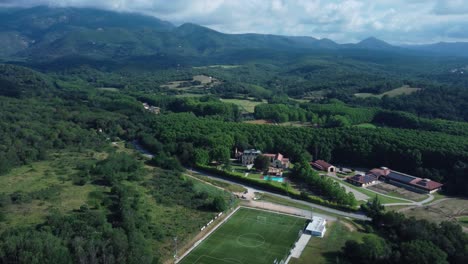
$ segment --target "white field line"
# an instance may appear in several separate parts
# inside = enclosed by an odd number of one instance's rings
[[[246,208],[251,210],[255,210],[267,212],[276,214],[290,216],[298,218],[308,219],[308,217],[306,216],[295,214],[282,212],[276,211],[272,209],[268,209],[255,207],[253,206],[249,206],[246,204],[240,206],[238,207]]]
[[[231,216],[240,209],[240,206],[235,209],[228,215],[219,223],[204,236],[199,240],[183,254],[178,258],[175,261],[175,263],[178,263],[186,256],[203,241],[229,219],[230,219]]]

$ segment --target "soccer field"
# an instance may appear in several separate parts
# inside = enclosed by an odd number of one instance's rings
[[[237,212],[233,214],[229,220],[222,225],[199,245],[179,263],[185,264],[272,264],[275,260],[280,260],[287,256],[294,243],[298,238],[299,231],[305,226],[305,219],[257,210],[244,208],[240,208]]]

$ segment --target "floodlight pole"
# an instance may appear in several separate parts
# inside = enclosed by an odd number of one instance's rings
[[[177,245],[178,239],[178,238],[176,235],[174,238],[175,245],[175,249],[174,258],[176,261],[177,257],[177,249],[178,243]]]

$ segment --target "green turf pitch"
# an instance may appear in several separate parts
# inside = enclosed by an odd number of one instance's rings
[[[305,225],[305,220],[300,218],[257,210],[242,208],[232,215],[230,219],[215,231],[179,263],[184,264],[272,264],[275,259],[279,260],[285,257],[298,237],[299,232]]]

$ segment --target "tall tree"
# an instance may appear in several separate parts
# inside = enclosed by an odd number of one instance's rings
[[[257,170],[264,171],[268,169],[270,165],[270,158],[262,155],[259,155],[254,161],[254,166]]]

